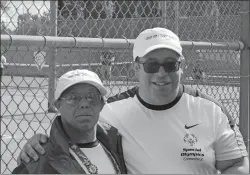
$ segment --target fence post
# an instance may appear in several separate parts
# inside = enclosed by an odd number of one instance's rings
[[[56,62],[55,64],[56,58],[57,50],[55,47],[51,47],[49,51],[49,81],[48,98],[48,112],[55,112],[54,106],[53,103],[54,97],[54,93],[56,81]],[[50,10],[51,8],[50,18],[52,25],[53,26],[50,34],[52,35],[50,36],[57,36],[57,7],[58,9],[57,1],[50,1]]]
[[[250,64],[250,31],[249,21],[250,21],[249,15],[250,5],[249,0],[246,1],[241,1],[241,10],[242,8],[241,15],[241,40],[244,44],[245,48],[241,51],[240,64],[240,107],[239,128],[243,136],[246,145],[249,149],[249,105],[250,107],[249,100],[250,80],[250,68],[249,70]]]
[[[174,4],[175,8],[174,6],[175,12],[175,29],[174,27],[175,34],[179,35],[179,1],[174,1]]]
[[[161,6],[162,14],[163,23],[165,28],[167,27],[167,3],[169,2],[165,1],[160,1]]]

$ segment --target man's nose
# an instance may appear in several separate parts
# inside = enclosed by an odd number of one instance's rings
[[[157,74],[160,76],[163,76],[167,74],[167,73],[164,68],[163,66],[160,66],[159,70]]]
[[[79,108],[89,108],[89,102],[90,101],[86,100],[86,98],[82,98],[80,102],[79,103]]]

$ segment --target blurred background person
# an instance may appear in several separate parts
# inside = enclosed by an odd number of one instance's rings
[[[0,77],[0,83],[2,81],[2,77],[4,73],[4,66],[6,62],[6,57],[2,55],[1,56],[1,64]]]
[[[114,63],[115,59],[114,52],[111,50],[103,52],[102,51],[100,58],[102,66],[101,67],[101,74],[102,80],[104,84],[110,84],[112,71],[112,64]]]

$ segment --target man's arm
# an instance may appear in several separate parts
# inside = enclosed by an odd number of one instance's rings
[[[222,108],[223,110],[219,112],[219,110],[215,122],[216,120],[216,135],[215,148],[216,164],[216,168],[221,171],[222,174],[249,174],[249,163],[248,154],[241,134],[238,127],[228,112],[225,108]]]
[[[242,158],[232,159],[233,160],[217,161],[216,164],[216,168],[223,174],[249,174],[249,161],[248,157],[240,157]]]
[[[39,159],[39,154],[38,156],[37,152],[42,155],[46,152],[45,151],[41,144],[47,143],[48,141],[48,136],[44,134],[36,134],[30,138],[24,146],[21,151],[19,155],[17,160],[17,164],[20,165],[22,160],[27,163],[31,162],[30,161],[30,158],[36,161]]]

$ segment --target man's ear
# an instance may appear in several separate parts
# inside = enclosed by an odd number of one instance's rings
[[[132,78],[136,78],[134,79],[139,80],[139,74],[140,66],[137,62],[133,62],[132,65],[134,73],[134,77]]]
[[[184,58],[183,60],[181,60],[180,66],[180,70],[182,74],[183,74],[183,73],[185,70],[186,65],[185,60]]]
[[[133,64],[133,68],[135,72],[138,72],[140,68],[140,65],[136,62],[131,63]]]
[[[55,105],[56,109],[60,109],[60,104],[59,100],[57,100],[54,102],[54,107]]]
[[[101,110],[102,110],[104,106],[107,102],[107,101],[106,97],[102,97],[101,103],[102,107],[101,105]]]

